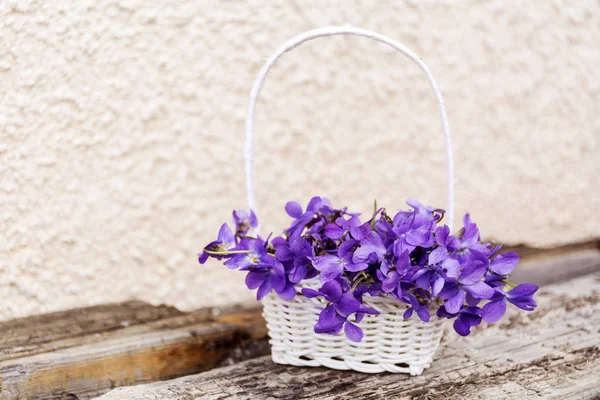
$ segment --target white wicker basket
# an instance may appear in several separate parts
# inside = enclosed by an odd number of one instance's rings
[[[433,316],[429,323],[423,322],[416,316],[405,321],[403,315],[407,305],[391,297],[363,295],[364,304],[379,311],[380,315],[366,315],[359,325],[364,332],[364,337],[360,343],[350,342],[343,333],[337,335],[317,334],[313,329],[319,313],[326,304],[319,298],[310,299],[299,293],[302,287],[320,288],[319,282],[309,281],[297,288],[298,295],[292,300],[287,302],[272,292],[263,299],[263,315],[267,323],[272,351],[272,358],[275,363],[302,366],[321,366],[341,370],[352,370],[368,373],[392,372],[419,375],[430,366],[435,353],[438,349],[443,332],[443,320]]]
[[[320,288],[320,283],[314,282],[302,282],[296,288],[298,295],[291,301],[282,300],[273,292],[263,299],[264,314],[269,331],[273,362],[302,366],[323,366],[335,369],[352,370],[369,373],[389,372],[419,375],[430,365],[443,333],[443,321],[433,315],[429,323],[422,322],[416,315],[407,320],[402,317],[408,306],[393,297],[380,296],[376,297],[363,296],[364,304],[379,311],[380,315],[367,315],[358,325],[364,330],[364,337],[360,343],[353,343],[342,334],[336,335],[316,334],[313,329],[319,313],[326,305],[321,298],[308,299],[299,292],[304,287]],[[425,74],[436,98],[442,121],[447,160],[447,172],[448,202],[446,210],[447,223],[451,231],[453,227],[454,189],[453,163],[450,130],[442,96],[435,80],[423,60],[399,42],[373,31],[346,26],[320,28],[302,33],[284,43],[265,63],[254,82],[250,96],[250,103],[245,125],[245,148],[244,157],[249,209],[257,211],[252,177],[254,114],[259,94],[268,72],[282,55],[305,42],[321,37],[339,35],[350,35],[366,37],[385,44],[403,54],[415,63]]]

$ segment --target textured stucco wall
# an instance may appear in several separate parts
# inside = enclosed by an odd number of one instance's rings
[[[198,267],[195,256],[233,209],[245,206],[242,160],[243,121],[251,82],[265,58],[286,39],[303,30],[325,25],[348,23],[377,30],[405,43],[425,58],[444,92],[455,142],[458,212],[470,211],[487,236],[506,242],[546,246],[600,236],[599,142],[600,138],[600,3],[596,1],[320,1],[206,1],[202,0],[128,1],[64,0],[43,1],[1,0],[0,11],[0,319],[135,297],[156,303],[165,302],[184,308],[251,300],[253,296],[242,287],[242,274],[230,272],[216,263]],[[312,42],[285,56],[271,73],[258,108],[256,148],[257,192],[264,229],[279,231],[287,221],[282,207],[289,198],[304,201],[318,193],[366,213],[375,199],[393,209],[412,196],[434,205],[445,206],[444,157],[439,118],[432,94],[421,72],[400,54],[366,39],[337,37]]]

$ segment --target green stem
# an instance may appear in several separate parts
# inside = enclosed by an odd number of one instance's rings
[[[357,286],[364,281],[367,281],[365,280],[369,278],[368,277],[362,270],[361,272],[358,276],[357,274],[356,280],[352,283],[351,288],[352,290],[356,289]]]
[[[511,282],[506,280],[505,280],[502,282],[511,288],[513,288],[517,286],[517,284]]]
[[[206,250],[205,248],[204,252],[205,252],[212,255],[222,255],[241,254],[249,254],[250,252],[250,250],[236,250],[221,252]]]

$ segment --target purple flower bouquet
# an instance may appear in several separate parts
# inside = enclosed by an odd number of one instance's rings
[[[459,335],[466,336],[483,321],[494,323],[504,315],[508,303],[526,311],[532,311],[536,304],[532,296],[538,288],[532,284],[513,285],[508,278],[520,259],[514,252],[499,253],[501,246],[482,242],[477,225],[466,214],[463,219],[464,227],[454,236],[448,226],[442,224],[444,210],[424,206],[416,200],[408,200],[409,209],[389,216],[384,208],[376,209],[369,220],[362,222],[358,214],[333,208],[327,198],[313,197],[305,210],[297,202],[288,202],[285,209],[293,221],[280,237],[264,239],[252,231],[259,224],[253,212],[235,211],[233,215],[235,230],[223,223],[216,240],[208,244],[199,256],[200,264],[212,257],[222,260],[228,268],[246,272],[246,284],[249,289],[257,289],[257,300],[267,299],[267,323],[270,311],[278,324],[295,330],[281,346],[293,349],[293,335],[302,337],[311,350],[319,347],[310,341],[317,336],[344,335],[348,338],[341,343],[360,349],[379,344],[378,339],[393,341],[407,334],[402,323],[396,332],[392,323],[389,331],[381,331],[380,321],[402,322],[418,318],[421,337],[417,344],[420,350],[423,341],[432,342],[436,349],[441,335],[441,319],[452,319],[454,329]],[[391,357],[396,367],[400,364],[412,365],[409,359],[400,362]],[[365,346],[360,346],[365,339],[364,323],[369,337]],[[297,316],[298,304],[305,306]],[[268,328],[276,331],[277,327],[272,322]],[[309,353],[301,355],[311,362]],[[294,326],[305,322],[311,325]],[[379,304],[374,299],[386,300]]]
[[[525,311],[532,311],[536,305],[533,296],[538,287],[530,284],[514,285],[508,278],[520,259],[514,252],[499,254],[500,246],[481,241],[478,227],[465,214],[462,229],[453,234],[454,181],[450,132],[443,100],[437,84],[423,61],[399,42],[375,32],[347,26],[322,28],[302,33],[283,44],[265,63],[253,85],[246,125],[245,160],[249,210],[233,212],[235,230],[223,223],[216,240],[208,244],[199,255],[201,265],[210,257],[222,260],[228,268],[245,272],[248,289],[257,289],[257,299],[263,302],[274,362],[304,366],[322,366],[373,373],[384,371],[417,375],[430,365],[443,333],[443,322],[450,319],[457,334],[465,336],[483,321],[493,324],[504,315],[508,302]],[[252,180],[252,142],[255,105],[266,75],[281,55],[309,40],[331,35],[352,35],[366,37],[388,45],[414,61],[427,77],[436,97],[441,115],[448,166],[448,211],[424,206],[416,200],[408,200],[409,209],[390,214],[375,205],[372,215],[365,221],[345,208],[334,208],[326,198],[314,197],[305,210],[296,202],[288,202],[285,209],[293,221],[280,237],[264,237],[259,235]]]

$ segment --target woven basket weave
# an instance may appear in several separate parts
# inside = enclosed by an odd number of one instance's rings
[[[336,335],[316,334],[313,329],[320,312],[326,305],[322,298],[308,299],[299,292],[304,287],[318,288],[322,285],[316,280],[297,284],[297,295],[292,301],[285,301],[272,293],[263,299],[264,310],[263,314],[267,322],[272,350],[273,362],[301,366],[323,366],[335,369],[346,370],[350,369],[368,373],[389,372],[419,375],[429,366],[439,345],[443,330],[443,321],[433,315],[429,323],[422,322],[416,315],[405,321],[403,315],[408,306],[391,296],[363,297],[363,304],[379,311],[380,315],[368,315],[358,324],[365,333],[361,343],[353,343],[343,334]],[[250,103],[245,124],[245,147],[244,156],[249,209],[257,211],[252,177],[254,117],[257,100],[267,74],[281,56],[305,42],[321,37],[340,35],[351,35],[365,37],[383,43],[408,57],[424,72],[436,98],[442,121],[447,160],[447,171],[448,203],[446,213],[450,230],[453,226],[454,188],[453,162],[450,131],[443,98],[435,80],[423,60],[400,43],[386,36],[364,29],[347,26],[319,28],[302,33],[285,42],[264,64],[254,82],[250,95]]]
[[[419,375],[431,364],[433,357],[439,346],[443,330],[443,320],[433,316],[429,323],[423,322],[415,316],[405,321],[402,315],[408,306],[392,297],[363,295],[363,304],[379,311],[380,315],[366,315],[359,325],[364,332],[364,337],[360,343],[350,342],[343,333],[337,335],[317,334],[313,329],[319,313],[326,304],[319,298],[309,299],[300,293],[301,287],[320,288],[319,282],[315,280],[301,283],[297,289],[298,295],[289,302],[272,293],[263,299],[263,315],[267,323],[272,351],[272,358],[275,363],[302,366],[321,366],[342,370],[354,370],[367,373],[391,372]]]

